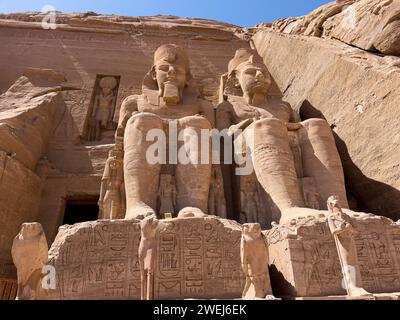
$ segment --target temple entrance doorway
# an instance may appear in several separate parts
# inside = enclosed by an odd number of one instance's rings
[[[98,202],[99,196],[86,196],[84,197],[75,197],[66,199],[66,203],[64,215],[63,224],[67,224],[71,225],[77,223],[89,221],[93,221],[98,219],[99,211]]]

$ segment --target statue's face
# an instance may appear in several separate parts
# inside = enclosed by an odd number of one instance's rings
[[[187,73],[186,68],[178,63],[174,62],[170,62],[165,60],[160,60],[155,66],[155,79],[157,82],[159,90],[159,96],[164,98],[164,100],[168,103],[174,104],[179,103],[182,97],[182,94],[187,82]]]
[[[174,83],[178,88],[183,88],[186,84],[187,79],[186,78],[186,70],[183,66],[173,62],[162,61],[156,65],[156,79],[159,87],[163,87],[166,82]]]
[[[40,234],[42,232],[42,228],[40,224],[38,223],[23,223],[22,225],[21,232],[22,236],[27,239],[27,238],[31,238],[36,236]]]
[[[243,224],[243,226],[242,226],[244,234],[253,238],[258,238],[261,234],[261,228],[260,224],[256,223],[246,223],[248,224]]]
[[[116,169],[117,167],[116,159],[114,158],[112,162],[111,160],[110,167],[112,169]]]
[[[253,99],[256,95],[265,97],[271,84],[271,80],[266,68],[261,65],[249,63],[244,63],[238,66],[236,75],[245,97],[248,97],[249,101],[247,102],[251,103]]]
[[[332,209],[339,206],[339,201],[338,197],[334,196],[330,196],[332,197],[329,197],[327,202],[328,204],[328,209]]]
[[[111,94],[112,91],[111,88],[105,87],[103,88],[102,89],[104,95],[108,95]]]

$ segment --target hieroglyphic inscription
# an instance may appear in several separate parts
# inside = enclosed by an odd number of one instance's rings
[[[50,262],[56,267],[58,288],[61,299],[140,299],[140,272],[137,253],[140,240],[140,227],[138,223],[119,221],[102,221],[79,224],[62,228],[50,251]]]
[[[243,286],[243,276],[240,263],[240,239],[241,233],[239,225],[233,224],[229,226],[222,223],[223,219],[212,217],[198,218],[175,219],[163,222],[159,235],[158,241],[159,251],[156,274],[156,298],[160,299],[189,298],[209,298],[240,297]]]
[[[274,266],[293,287],[280,294],[296,294],[300,296],[315,296],[338,295],[343,294],[342,279],[342,274],[334,241],[330,235],[325,219],[306,220],[308,218],[298,219],[297,224],[285,226],[280,225],[267,232],[269,243],[269,249],[272,256],[279,255],[282,250],[291,252],[283,259],[272,259]],[[363,286],[369,292],[377,293],[400,292],[400,225],[386,218],[372,216],[361,219],[354,217],[350,220],[356,231],[355,237],[358,258]]]
[[[391,292],[390,288],[400,288],[400,284],[399,255],[396,254],[396,232],[400,233],[400,226],[393,229],[394,231],[390,232],[392,228],[385,224],[385,220],[374,220],[364,223],[359,223],[358,226],[361,232],[356,237],[357,252],[360,265],[360,269],[364,287],[369,291],[374,292]]]

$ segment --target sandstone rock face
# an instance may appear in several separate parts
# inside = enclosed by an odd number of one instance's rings
[[[342,12],[344,8],[354,3],[355,0],[346,0],[344,1],[336,1],[322,6],[313,11],[307,15],[303,17],[293,18],[287,18],[281,19],[277,21],[272,24],[272,29],[285,33],[303,35],[320,37],[323,32],[323,26],[326,21],[330,18]]]
[[[155,258],[154,283],[154,299],[209,298],[226,298],[241,297],[244,284],[244,277],[241,270],[240,251],[241,228],[237,223],[214,217],[205,218],[178,218],[170,220],[160,220],[156,237],[158,253]],[[140,223],[134,221],[114,220],[100,220],[95,222],[87,222],[61,228],[49,252],[49,261],[56,269],[58,290],[50,292],[49,299],[140,299],[141,286],[138,253],[141,235]]]
[[[399,96],[400,74],[396,58],[379,57],[336,41],[311,37],[302,37],[261,30],[252,37],[254,44],[276,82],[284,94],[284,98],[298,111],[303,120],[318,117],[326,119],[334,130],[336,142],[341,157],[345,175],[348,196],[356,198],[360,210],[390,217],[396,220],[400,217],[400,195],[399,156],[400,148],[397,117]]]
[[[50,70],[28,68],[24,73],[5,93],[0,96],[0,221],[0,225],[5,226],[1,231],[0,252],[0,265],[5,268],[0,274],[11,276],[15,275],[13,268],[9,268],[11,261],[10,249],[13,238],[23,222],[38,220],[38,211],[41,199],[41,193],[43,186],[43,181],[40,176],[39,160],[46,151],[47,145],[57,120],[58,111],[62,108],[60,92],[64,89],[61,84],[66,80],[61,74]]]
[[[283,19],[276,21],[272,26],[273,29],[280,32],[291,34],[311,36],[333,38],[365,50],[382,52],[383,54],[396,55],[400,55],[400,36],[398,31],[400,24],[400,2],[397,0],[349,0],[347,1],[338,1],[330,3],[319,8],[304,17]]]
[[[328,211],[317,211],[310,214],[309,210],[308,215],[303,215],[286,224],[274,227],[265,233],[269,243],[271,278],[272,285],[276,294],[284,296],[314,296],[319,297],[345,294],[345,286],[334,239],[329,230],[326,217]],[[400,290],[399,248],[400,244],[399,240],[400,226],[389,219],[367,214],[351,212],[349,209],[343,211],[351,217],[351,223],[358,233],[355,237],[358,258],[363,286],[367,291],[375,293],[384,292],[395,292]]]
[[[365,50],[376,51],[389,55],[400,55],[400,36],[399,32],[400,24],[400,1],[396,0],[363,0],[355,3],[339,14],[326,21],[323,26],[324,32],[324,36],[334,38]]]
[[[62,76],[55,74],[52,70],[28,69],[23,76],[18,79],[4,94],[0,96],[0,133],[2,138],[0,141],[0,149],[5,151],[11,154],[15,154],[15,158],[25,166],[31,170],[35,169],[38,160],[44,152],[47,145],[50,133],[54,126],[56,110],[59,106],[61,86],[57,85],[64,80]]]
[[[38,219],[38,209],[40,201],[42,186],[42,182],[36,174],[25,167],[19,161],[0,150],[0,222],[1,228],[0,239],[0,260],[2,275],[14,276],[16,271],[12,269],[11,252],[11,247],[13,239],[20,228],[22,223],[28,221],[34,221]]]

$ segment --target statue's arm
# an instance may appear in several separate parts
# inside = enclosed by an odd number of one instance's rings
[[[106,194],[106,189],[105,184],[107,180],[108,182],[108,174],[107,174],[109,170],[108,171],[110,161],[108,158],[105,165],[105,167],[103,176],[101,180],[100,190],[100,194],[98,203],[101,208],[102,205],[104,200],[105,192]]]
[[[96,117],[95,116],[96,113],[99,100],[99,98],[97,94],[95,97],[94,105],[92,111],[92,117]]]
[[[337,216],[332,214],[328,217],[328,225],[330,230],[332,234],[337,235],[343,232],[348,231],[353,231],[354,233],[354,229],[352,225],[348,222],[341,216]]]
[[[339,234],[341,230],[337,223],[338,222],[337,218],[332,215],[329,215],[328,218],[328,225],[331,233],[334,235]]]
[[[138,111],[138,105],[137,101],[138,97],[134,95],[126,98],[122,103],[120,109],[119,115],[118,126],[116,135],[120,137],[123,137],[126,125],[127,122],[132,115],[133,113]]]
[[[104,185],[105,180],[103,179],[102,178],[100,189],[100,194],[98,204],[100,208],[102,208],[105,194],[105,190],[106,192]]]
[[[242,235],[241,244],[241,253],[240,251],[241,256],[241,260],[242,268],[245,274],[247,275],[248,271],[247,260],[247,253],[246,242]]]
[[[216,128],[221,131],[224,129],[229,129],[233,123],[233,108],[231,104],[227,101],[224,101],[217,106],[216,111]]]
[[[117,98],[115,94],[113,94],[113,97],[110,110],[108,121],[108,123],[111,122],[113,122],[114,111],[116,104],[116,98]]]
[[[206,117],[209,121],[213,129],[215,126],[215,111],[212,105],[212,104],[207,101],[202,101],[201,106],[201,114]]]
[[[125,183],[123,182],[121,183],[120,192],[120,196],[122,208],[123,207],[125,208],[126,204],[125,206],[126,199],[125,188]]]

